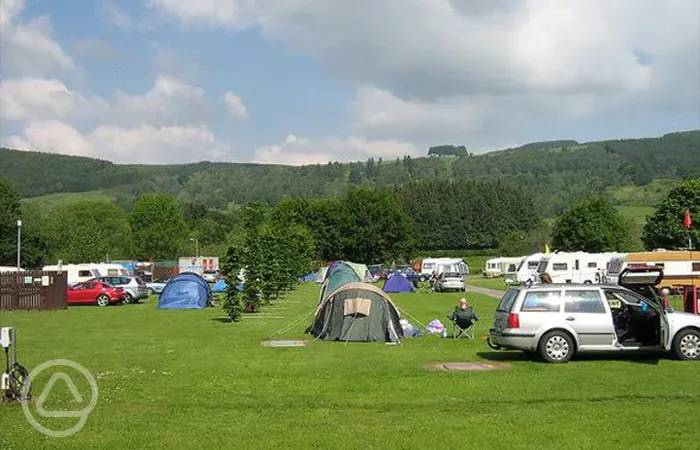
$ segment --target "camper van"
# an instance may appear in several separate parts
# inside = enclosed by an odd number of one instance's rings
[[[501,257],[499,258],[494,258],[487,260],[484,269],[482,273],[485,278],[503,277],[505,273],[511,272],[511,273],[516,271],[523,257]]]
[[[585,284],[600,283],[606,281],[606,276],[608,265],[612,258],[620,256],[618,253],[594,253],[576,252],[572,253],[562,252],[556,252],[543,256],[538,266],[537,271],[538,276],[544,273],[550,274],[553,283],[566,283]]]
[[[617,283],[620,273],[628,267],[654,266],[663,269],[663,277],[658,288],[680,288],[684,286],[700,286],[700,251],[673,251],[659,250],[660,251],[630,253],[625,255],[620,255],[612,259],[609,265],[607,274],[609,283]]]
[[[90,263],[86,264],[76,264],[54,265],[43,266],[43,271],[63,272],[67,272],[67,283],[70,285],[80,282],[87,281],[94,278],[108,276],[129,276],[128,270],[119,264],[101,263]]]
[[[463,259],[459,258],[426,258],[421,263],[421,275],[429,276],[434,272],[438,275],[444,272],[455,272],[464,275],[469,275],[469,267]]]
[[[533,282],[537,279],[537,269],[542,258],[546,254],[542,253],[536,253],[522,258],[517,270],[513,272],[509,271],[504,275],[504,281],[509,284]]]

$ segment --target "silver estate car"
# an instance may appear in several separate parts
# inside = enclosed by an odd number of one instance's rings
[[[529,287],[515,287],[508,290],[498,305],[494,324],[489,333],[488,344],[495,349],[517,349],[532,353],[538,353],[545,362],[562,363],[569,361],[575,353],[592,352],[615,352],[658,351],[669,352],[679,359],[690,360],[700,360],[700,316],[666,310],[658,297],[643,295],[620,285],[604,285],[542,284]]]

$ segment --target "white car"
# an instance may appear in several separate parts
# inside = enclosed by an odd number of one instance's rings
[[[434,288],[435,291],[442,292],[450,290],[457,291],[466,291],[464,280],[464,276],[457,272],[442,272],[438,277],[435,283]]]

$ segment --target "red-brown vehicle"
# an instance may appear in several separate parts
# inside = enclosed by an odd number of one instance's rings
[[[115,287],[107,283],[95,280],[75,284],[67,289],[67,305],[90,304],[96,304],[101,307],[107,306],[111,304],[123,302],[127,296],[122,287]]]

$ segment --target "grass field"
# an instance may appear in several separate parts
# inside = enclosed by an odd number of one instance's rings
[[[83,431],[64,439],[42,437],[27,423],[18,404],[0,404],[0,448],[411,448],[646,448],[698,448],[698,407],[700,403],[699,364],[650,357],[617,359],[605,356],[589,357],[564,365],[548,365],[526,358],[518,352],[492,352],[481,338],[488,329],[497,300],[472,294],[471,298],[481,316],[474,342],[428,337],[406,340],[400,345],[318,342],[299,348],[263,348],[261,340],[314,308],[318,287],[309,283],[254,317],[248,316],[239,324],[223,323],[218,307],[200,311],[158,311],[152,299],[143,304],[108,307],[73,307],[63,311],[3,313],[0,323],[18,328],[19,360],[31,368],[49,359],[68,358],[85,366],[97,377],[99,400]],[[434,318],[443,319],[461,294],[416,293],[393,296],[400,307],[424,323]],[[440,372],[425,370],[424,364],[439,361],[502,361],[512,366],[505,370],[489,372]],[[47,409],[68,409],[70,394],[58,388],[47,403]],[[309,338],[302,333],[310,321],[302,320],[281,338]],[[35,396],[43,389],[46,379],[40,378],[35,388]],[[43,419],[48,424],[74,419]]]
[[[478,274],[473,273],[466,278],[466,283],[476,286],[499,290],[506,290],[507,286],[506,285],[501,277],[491,278],[486,278]]]

